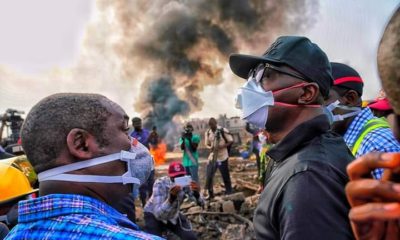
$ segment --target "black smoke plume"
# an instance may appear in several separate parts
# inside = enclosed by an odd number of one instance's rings
[[[222,73],[226,67],[229,54],[235,52],[252,52],[256,54],[261,54],[275,38],[285,32],[298,32],[310,25],[313,19],[307,16],[315,16],[317,1],[313,0],[282,1],[270,0],[182,0],[178,1],[160,0],[149,1],[145,0],[98,1],[98,8],[103,12],[104,18],[111,18],[114,30],[119,32],[118,37],[113,38],[113,47],[119,59],[123,79],[130,81],[143,81],[135,108],[145,120],[145,125],[150,126],[157,125],[161,136],[165,137],[175,129],[174,119],[181,117],[202,109],[203,103],[200,94],[206,85],[216,85],[222,82]]]

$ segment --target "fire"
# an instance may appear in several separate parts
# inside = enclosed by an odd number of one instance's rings
[[[167,150],[167,146],[164,142],[160,142],[157,146],[151,146],[150,148],[150,152],[154,159],[156,167],[157,166],[165,163],[165,158]]]

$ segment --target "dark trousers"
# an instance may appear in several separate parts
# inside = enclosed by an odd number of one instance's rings
[[[208,162],[206,172],[206,180],[205,189],[207,189],[210,196],[213,196],[213,181],[217,168],[220,172],[224,183],[226,192],[224,193],[228,194],[232,193],[232,189],[230,175],[228,165],[228,159],[220,162],[216,161],[213,165],[211,161]]]
[[[193,231],[188,231],[189,228],[190,230],[190,225],[189,221],[183,214],[179,213],[179,216],[180,220],[178,219],[176,224],[172,224],[169,220],[166,225],[165,223],[155,218],[153,214],[148,212],[144,212],[145,228],[148,233],[162,237],[162,232],[166,230],[170,230],[171,231],[179,237],[184,240],[195,240],[198,238],[197,237]]]
[[[258,149],[254,147],[253,146],[253,151],[251,151],[255,154],[256,158],[257,172],[257,176],[260,176],[260,153],[259,149]]]
[[[155,172],[156,171],[152,170],[149,177],[146,182],[139,186],[139,193],[142,204],[143,208],[144,207],[148,196],[149,199],[150,198],[152,194],[153,189],[153,185],[155,181],[154,174],[155,176]]]

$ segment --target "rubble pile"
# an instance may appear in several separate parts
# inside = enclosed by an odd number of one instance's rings
[[[252,217],[260,195],[256,193],[258,186],[256,183],[256,168],[255,164],[238,161],[230,161],[231,169],[231,178],[235,193],[228,195],[223,195],[223,184],[220,182],[214,186],[214,190],[216,197],[206,202],[204,209],[191,202],[185,202],[181,207],[182,212],[190,219],[193,229],[198,235],[199,239],[217,239],[228,240],[241,239],[239,240],[255,239],[254,229],[252,222]]]
[[[203,210],[200,206],[197,206],[193,203],[187,203],[182,205],[182,212],[191,220],[192,224],[193,230],[198,233],[199,239],[255,239],[252,221],[252,215],[257,204],[259,193],[253,196],[245,197],[241,191],[233,194],[221,197],[216,197],[207,203]]]
[[[257,178],[257,169],[255,161],[244,160],[240,158],[230,157],[229,162],[230,173],[234,193],[229,195],[224,195],[224,187],[222,179],[218,171],[214,179],[214,191],[215,197],[210,200],[206,200],[206,204],[203,208],[190,201],[185,201],[180,208],[183,214],[191,221],[192,227],[198,236],[198,239],[209,239],[236,240],[234,239],[246,240],[255,239],[254,229],[252,222],[252,218],[260,195],[256,193],[258,189]],[[200,186],[203,187],[205,180],[205,170],[207,161],[200,161],[199,175],[200,177]],[[156,173],[157,177],[166,175],[167,171],[166,167],[158,167]],[[171,240],[180,239],[172,233],[166,232],[165,238]],[[137,213],[137,216],[141,216],[142,213]]]

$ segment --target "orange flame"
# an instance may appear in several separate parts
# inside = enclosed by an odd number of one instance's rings
[[[155,146],[150,146],[150,152],[154,159],[156,167],[157,166],[165,163],[165,158],[167,150],[167,145],[163,142],[162,142]]]

